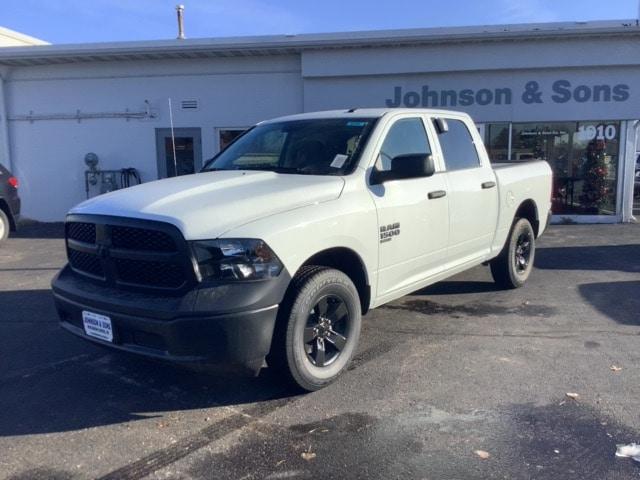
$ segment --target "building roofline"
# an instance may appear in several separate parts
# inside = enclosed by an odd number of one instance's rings
[[[448,27],[307,34],[209,38],[74,44],[40,45],[21,47],[7,47],[0,49],[0,65],[16,66],[103,61],[241,56],[273,55],[298,53],[305,50],[356,48],[419,45],[438,43],[477,42],[570,38],[625,36],[640,36],[640,27],[636,19],[587,22],[564,22],[458,27]]]

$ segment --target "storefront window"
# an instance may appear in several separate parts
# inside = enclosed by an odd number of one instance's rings
[[[487,151],[492,162],[506,162],[509,158],[509,132],[510,124],[506,123],[500,123],[496,124],[490,124],[486,125]]]
[[[492,161],[524,162],[534,160],[544,160],[549,163],[554,173],[553,198],[553,213],[559,215],[614,215],[616,211],[616,192],[619,154],[620,148],[620,122],[587,122],[527,123],[512,125],[511,140],[511,149],[506,159],[490,153]],[[487,141],[490,152],[501,152],[495,145],[499,145],[505,133],[491,133],[492,128],[497,128],[500,124],[488,125]]]

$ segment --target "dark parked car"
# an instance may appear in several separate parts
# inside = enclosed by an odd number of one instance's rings
[[[18,195],[18,179],[11,174],[4,166],[0,164],[0,241],[5,240],[8,236],[10,231],[15,231],[20,211],[20,199]]]

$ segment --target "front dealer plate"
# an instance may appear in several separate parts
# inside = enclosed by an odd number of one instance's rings
[[[89,336],[110,342],[113,342],[113,333],[111,320],[108,316],[102,315],[88,311],[82,311],[82,315],[85,333]]]

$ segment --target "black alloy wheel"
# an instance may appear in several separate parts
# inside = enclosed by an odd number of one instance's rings
[[[514,259],[516,271],[521,274],[527,270],[530,261],[532,250],[532,236],[530,231],[525,231],[519,235],[516,244],[514,255]]]
[[[310,362],[317,367],[324,367],[332,364],[339,356],[347,344],[348,326],[350,319],[349,313],[344,301],[336,295],[327,295],[319,300],[310,312],[304,332],[305,351]]]

